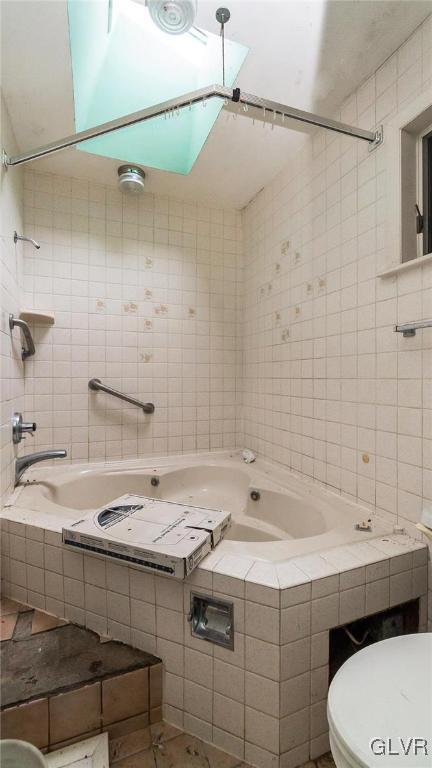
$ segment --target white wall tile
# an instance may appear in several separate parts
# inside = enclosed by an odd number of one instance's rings
[[[68,460],[96,460],[233,447],[240,427],[238,371],[240,361],[239,306],[242,263],[240,213],[228,210],[221,212],[220,236],[198,235],[199,209],[173,200],[168,203],[178,207],[178,215],[155,214],[168,199],[151,195],[132,201],[112,187],[98,186],[98,201],[90,201],[91,182],[27,170],[21,195],[22,175],[18,169],[3,196],[10,209],[10,231],[3,233],[9,251],[4,283],[11,311],[17,312],[23,300],[29,307],[54,311],[57,323],[51,327],[33,326],[38,356],[26,362],[26,408],[39,424],[33,441],[37,449],[49,448],[59,440],[68,451]],[[112,385],[139,398],[155,401],[154,416],[144,419],[137,409],[88,391],[87,382],[93,375],[109,381]],[[19,410],[24,410],[24,383],[17,336],[13,350],[5,337],[9,391],[14,386]],[[42,247],[38,253],[9,244],[14,227],[38,238]],[[12,450],[8,443],[3,476],[4,487],[10,487]]]
[[[243,704],[221,695],[215,692],[213,695],[213,723],[216,727],[237,737],[243,739],[245,726],[245,710]]]
[[[280,709],[279,697],[280,689],[279,682],[273,681],[256,674],[247,671],[245,675],[245,702],[247,706],[251,707],[274,717],[279,717]]]
[[[388,255],[386,230],[392,226],[386,178],[386,155],[382,149],[370,154],[361,143],[335,137],[319,129],[288,162],[286,167],[254,199],[243,212],[244,251],[243,372],[244,442],[252,449],[357,500],[401,523],[418,521],[423,506],[431,502],[424,445],[432,436],[427,390],[430,377],[431,334],[424,333],[411,340],[398,339],[393,332],[394,323],[429,310],[430,268],[422,267],[383,281],[376,276]],[[377,120],[385,125],[421,91],[430,87],[430,49],[430,18],[341,106],[340,113],[349,122],[370,127]]]
[[[213,685],[216,692],[240,702],[244,702],[245,690],[245,670],[214,658],[214,672]]]
[[[273,753],[278,753],[279,747],[279,734],[280,722],[278,718],[275,718],[248,707],[245,707],[245,735],[246,741]]]
[[[184,703],[185,711],[207,722],[211,723],[213,714],[213,695],[212,691],[186,679],[184,681]]]
[[[299,675],[304,672],[308,671],[311,667],[311,637],[306,637],[300,640],[281,646],[280,653],[280,675],[282,681]],[[321,640],[321,635],[312,637],[320,637],[320,651],[325,646],[325,642]],[[327,655],[328,653],[328,637],[327,639]]]

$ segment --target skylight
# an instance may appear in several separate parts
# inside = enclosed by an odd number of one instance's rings
[[[91,2],[68,0],[69,28],[75,109],[75,128],[79,131],[214,83],[220,83],[222,78],[221,43],[218,35],[194,28],[183,35],[167,35],[154,25],[145,7],[129,0],[98,0]],[[80,144],[76,149],[149,167],[185,174],[190,172],[222,107],[223,103],[213,100],[204,106],[198,105],[167,118],[163,116]],[[247,47],[225,39],[225,85],[233,85],[248,51]]]

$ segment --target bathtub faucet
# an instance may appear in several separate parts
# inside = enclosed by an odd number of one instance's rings
[[[27,455],[16,459],[15,468],[15,486],[19,483],[20,479],[26,470],[35,463],[56,458],[65,458],[67,454],[66,450],[59,449],[61,450],[52,450],[42,451]]]

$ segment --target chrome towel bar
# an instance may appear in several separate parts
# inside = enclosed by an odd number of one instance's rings
[[[22,360],[25,360],[26,358],[35,354],[35,347],[34,343],[29,326],[25,321],[21,319],[15,318],[13,314],[9,314],[9,327],[11,331],[16,327],[20,328],[24,338],[25,343],[22,347],[22,352],[21,354]]]
[[[394,330],[396,332],[402,333],[404,338],[416,336],[416,330],[432,327],[432,319],[427,320],[423,320],[421,321],[408,323],[395,325]]]
[[[153,403],[144,403],[132,397],[122,393],[115,389],[105,385],[97,378],[93,378],[88,383],[89,389],[93,391],[101,391],[111,395],[142,409],[144,413],[149,414],[154,413],[155,408]]]

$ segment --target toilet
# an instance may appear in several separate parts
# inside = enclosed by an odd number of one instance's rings
[[[355,654],[339,669],[330,686],[327,709],[331,750],[337,768],[432,768],[432,632],[395,637],[373,644]]]
[[[37,747],[23,740],[10,739],[0,740],[0,762],[1,768],[47,768],[47,764],[43,755]]]

